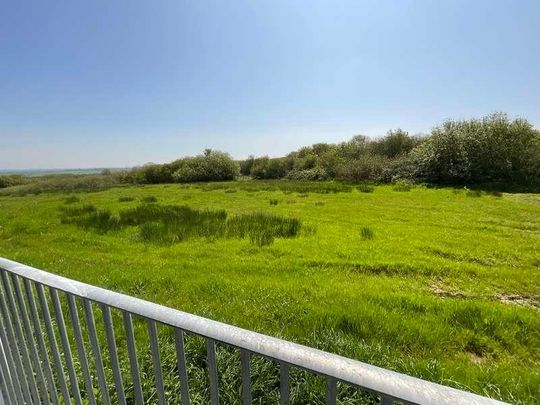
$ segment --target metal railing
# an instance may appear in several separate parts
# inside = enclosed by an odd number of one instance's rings
[[[8,260],[0,258],[0,403],[15,404],[49,404],[171,403],[190,404],[190,383],[185,346],[186,335],[196,335],[206,343],[206,369],[210,404],[219,404],[220,398],[217,345],[240,353],[239,373],[241,380],[237,403],[252,404],[252,378],[250,367],[255,357],[268,359],[279,367],[278,390],[280,404],[290,403],[290,370],[300,369],[324,378],[326,383],[326,404],[337,404],[338,385],[368,393],[371,403],[462,404],[495,404],[500,402],[467,392],[440,385],[297,344],[246,330],[68,279]],[[177,390],[165,390],[158,326],[173,335]],[[137,338],[142,333],[134,333],[134,318],[145,321],[152,367],[145,369],[145,379],[150,373],[153,387],[143,389]],[[128,377],[130,397],[126,398],[125,377]],[[115,331],[121,331],[122,339],[115,335]],[[114,328],[113,319],[120,320]]]

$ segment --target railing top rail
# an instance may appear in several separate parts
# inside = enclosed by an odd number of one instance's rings
[[[501,402],[474,394],[434,383],[305,346],[265,335],[156,304],[140,299],[83,283],[50,273],[0,257],[0,269],[59,290],[137,315],[233,346],[323,375],[329,376],[341,381],[412,403],[425,404],[503,404]]]

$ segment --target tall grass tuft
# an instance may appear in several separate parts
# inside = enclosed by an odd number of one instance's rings
[[[130,202],[135,200],[135,198],[130,196],[122,196],[118,198],[118,201],[121,202]]]
[[[145,196],[141,198],[141,202],[146,203],[153,203],[157,202],[157,198],[155,196],[151,195],[149,196]]]
[[[360,183],[360,184],[356,186],[356,188],[359,192],[364,193],[371,193],[373,192],[375,188],[373,185],[366,183]]]
[[[80,202],[80,198],[76,196],[69,196],[65,198],[64,201],[65,204],[71,204],[75,203]]]
[[[276,237],[287,238],[291,238],[296,236],[300,230],[301,224],[300,220],[293,218],[284,218],[279,216],[262,213],[256,213],[254,214],[246,214],[230,218],[227,222],[227,237],[238,238],[243,238],[247,236],[253,244],[260,246],[271,245]]]
[[[410,181],[406,180],[399,180],[394,183],[393,189],[394,191],[403,192],[409,192],[414,187],[414,183]]]
[[[367,227],[362,227],[360,231],[360,235],[363,241],[364,240],[369,240],[373,239],[374,235],[374,234],[373,230]]]

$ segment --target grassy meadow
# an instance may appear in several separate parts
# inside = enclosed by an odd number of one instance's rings
[[[243,181],[186,185],[178,184],[117,187],[98,192],[69,194],[55,193],[21,196],[0,195],[0,255],[62,275],[248,329],[280,337],[387,368],[514,403],[535,403],[540,397],[540,194],[504,194],[447,188],[434,189],[407,184],[350,186],[339,183],[277,181]],[[255,366],[254,403],[272,403],[277,394],[277,373],[261,359]],[[221,382],[224,403],[239,403],[237,359],[225,351],[219,354],[220,367],[228,367],[231,378]],[[298,375],[292,403],[324,403],[323,384]],[[200,363],[190,367],[194,390],[203,379]],[[299,383],[320,385],[321,399],[305,392]],[[360,399],[348,390],[340,392],[340,403],[357,403]],[[165,378],[174,373],[174,361],[164,357]],[[193,403],[205,403],[207,396],[202,383]],[[194,340],[190,350],[203,357],[204,347]],[[148,353],[141,349],[142,368],[151,367]],[[145,326],[136,323],[136,332],[144,340]],[[164,351],[171,343],[168,335],[162,334]],[[119,351],[125,343],[118,337]],[[144,383],[150,393],[152,381]],[[224,391],[231,386],[233,394]]]

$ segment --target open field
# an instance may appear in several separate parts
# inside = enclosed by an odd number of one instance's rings
[[[57,193],[18,197],[0,196],[0,255],[55,273],[252,330],[284,338],[402,372],[515,403],[535,403],[540,396],[540,194],[492,194],[447,188],[439,189],[398,185],[352,187],[334,183],[240,181],[194,185],[163,185],[120,187],[92,193],[63,194]],[[316,399],[302,398],[302,391],[296,392],[296,403],[316,403]],[[174,216],[176,226],[165,225],[164,215]],[[267,390],[253,391],[260,404]],[[144,333],[144,325],[138,325],[138,333]],[[170,206],[190,207],[179,210]],[[204,402],[204,392],[198,403]]]

